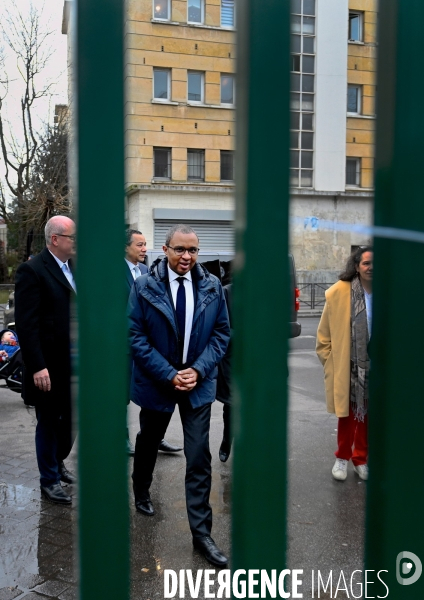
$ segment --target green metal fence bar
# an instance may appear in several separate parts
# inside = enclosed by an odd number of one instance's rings
[[[419,298],[424,292],[424,278],[418,275],[424,264],[424,245],[410,242],[376,239],[375,244],[375,272],[374,283],[373,338],[371,342],[370,459],[370,480],[368,484],[366,550],[366,569],[388,569],[384,577],[390,591],[389,599],[422,599],[424,595],[424,575],[411,584],[418,561],[399,557],[398,582],[396,575],[396,559],[401,552],[412,552],[424,563],[424,448],[422,443],[424,415],[423,391],[424,387],[424,311],[409,304],[409,281],[414,281],[414,292]],[[421,117],[424,80],[421,75],[422,49],[422,23],[424,19],[424,3],[420,0],[387,0],[379,14],[379,36],[375,224],[424,231],[424,208],[421,178],[424,160],[424,122]],[[369,587],[368,597],[387,594],[383,585]],[[402,568],[402,563],[411,563],[411,567]]]
[[[288,245],[289,85],[289,32],[290,0],[247,0],[238,6],[237,129],[237,178],[236,233],[237,247],[235,289],[235,324],[234,391],[235,399],[234,420],[235,444],[233,482],[233,569],[284,569],[285,560],[286,526],[286,500],[287,340],[289,313]],[[267,83],[272,82],[274,101],[263,103]],[[278,166],[274,175],[269,176],[271,163]]]
[[[84,600],[126,600],[129,588],[129,533],[127,459],[125,448],[126,406],[127,397],[126,330],[123,251],[124,247],[124,130],[123,52],[124,16],[123,0],[78,0],[76,22],[76,64],[77,100],[76,104],[78,159],[78,263],[77,276],[79,323],[79,537],[80,597]]]

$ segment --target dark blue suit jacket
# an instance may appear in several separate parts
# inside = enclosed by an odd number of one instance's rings
[[[126,270],[126,277],[127,289],[128,297],[129,295],[134,283],[134,280],[131,272],[126,261],[125,260]],[[143,263],[138,263],[138,266],[142,275],[148,272],[148,270],[147,266]]]
[[[168,291],[168,282],[167,259],[155,262],[149,272],[136,279],[131,291],[128,304],[131,346],[133,358],[133,367],[131,391],[131,399],[140,406],[159,411],[172,412],[181,396],[189,397],[191,405],[196,408],[214,401],[216,394],[217,365],[225,354],[230,338],[230,328],[226,304],[222,287],[218,279],[198,263],[191,269],[193,284],[196,288],[196,300],[186,366],[196,369],[200,376],[197,384],[190,393],[175,391],[171,383],[179,368],[180,350],[178,331],[172,300]]]
[[[125,260],[126,272],[126,283],[127,297],[129,297],[131,290],[134,285],[134,280],[130,269],[127,262]],[[131,350],[128,345],[128,358],[129,378],[129,382],[131,382],[132,372],[133,365],[131,356]],[[138,263],[138,266],[142,275],[148,272],[147,266],[143,263]]]

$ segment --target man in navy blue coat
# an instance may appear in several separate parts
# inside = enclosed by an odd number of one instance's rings
[[[132,376],[131,399],[142,407],[140,414],[140,430],[137,436],[134,461],[133,482],[136,510],[151,517],[154,511],[149,492],[156,460],[158,444],[163,437],[176,405],[178,404],[184,433],[184,451],[186,458],[186,505],[194,546],[214,565],[223,566],[229,561],[211,539],[212,511],[209,501],[211,485],[211,455],[209,449],[209,433],[211,409],[216,393],[217,366],[224,355],[230,339],[230,329],[224,294],[219,280],[197,262],[199,240],[193,229],[185,225],[176,225],[168,232],[164,248],[165,259],[155,261],[148,273],[135,281],[129,300],[130,337],[134,363]]]

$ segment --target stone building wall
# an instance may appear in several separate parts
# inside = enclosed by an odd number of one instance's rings
[[[373,188],[375,148],[374,147],[376,76],[377,26],[377,0],[349,0],[349,12],[356,12],[361,15],[361,41],[348,41],[348,84],[360,85],[361,97],[359,114],[347,116],[346,147],[346,157],[361,158],[361,164],[360,187],[365,188]]]
[[[204,22],[200,25],[187,23],[187,0],[175,0],[171,2],[171,19],[165,22],[153,19],[153,0],[129,0],[126,27],[126,70],[127,92],[126,115],[126,178],[128,186],[153,182],[153,147],[172,148],[172,182],[187,182],[187,149],[200,149],[205,151],[205,183],[220,183],[220,150],[233,150],[235,137],[235,111],[233,106],[221,104],[220,91],[221,74],[233,74],[235,70],[235,34],[233,29],[220,27],[220,0],[206,0]],[[171,78],[170,100],[158,100],[153,99],[153,71],[154,67],[169,69]],[[204,72],[204,102],[200,104],[190,103],[187,98],[187,71]]]

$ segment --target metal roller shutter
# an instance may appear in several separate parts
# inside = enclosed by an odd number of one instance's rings
[[[184,222],[195,230],[199,237],[201,251],[205,250],[217,252],[234,252],[234,225],[233,221],[211,220],[189,220],[185,219]],[[154,250],[161,250],[165,240],[168,229],[172,226],[182,222],[179,220],[163,220],[159,219],[154,221]]]

